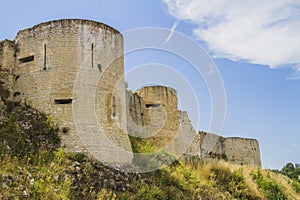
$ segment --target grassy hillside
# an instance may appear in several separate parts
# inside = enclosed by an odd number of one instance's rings
[[[266,170],[234,165],[224,162],[188,164],[176,161],[171,166],[152,172],[140,174],[136,173],[125,173],[107,167],[81,153],[66,153],[59,145],[59,134],[69,134],[62,128],[58,128],[53,122],[50,117],[29,107],[7,102],[5,106],[1,102],[0,127],[0,199],[273,199],[300,199],[300,183],[292,180],[283,175]],[[136,152],[150,152],[152,147],[140,140],[131,138],[132,144]]]

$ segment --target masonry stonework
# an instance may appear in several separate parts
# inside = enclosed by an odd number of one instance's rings
[[[147,86],[133,93],[127,92],[128,116],[128,124],[127,124],[129,133],[136,136],[140,136],[160,150],[166,151],[176,156],[181,156],[181,158],[188,161],[201,160],[209,162],[218,159],[222,159],[236,164],[256,166],[261,166],[259,147],[257,140],[244,138],[226,138],[213,134],[200,131],[196,131],[193,127],[187,113],[188,112],[177,110],[177,98],[176,91],[172,88],[161,86]]]
[[[5,41],[0,41],[0,82],[2,86],[2,88],[0,88],[3,97],[9,98],[11,94],[12,96],[13,91],[13,87],[12,89],[14,77],[13,76],[13,72],[15,64],[15,59],[16,47],[15,42],[7,40],[3,40]]]
[[[149,87],[144,87],[137,91],[137,95],[141,97],[144,105],[142,107],[144,115],[144,123],[149,142],[157,148],[159,149],[165,146],[171,142],[178,131],[179,120],[177,112],[173,113],[174,109],[176,112],[178,106],[176,92],[174,89],[166,87],[156,86],[147,86]]]
[[[82,144],[82,140],[76,131],[75,125],[80,125],[85,123],[86,117],[82,117],[88,112],[94,114],[107,137],[117,145],[127,151],[131,152],[131,146],[126,131],[126,118],[125,87],[123,77],[124,72],[123,61],[123,39],[121,34],[114,29],[104,24],[92,21],[75,19],[77,20],[60,20],[43,23],[33,27],[20,31],[17,35],[11,46],[6,45],[6,41],[2,42],[1,55],[1,62],[3,66],[12,69],[14,78],[12,86],[16,99],[22,100],[36,108],[52,116],[57,121],[61,127],[66,127],[70,128],[69,133],[62,135],[64,145],[71,151],[84,151],[89,148],[89,143]],[[132,155],[125,158],[117,159],[126,162],[131,162]],[[78,105],[77,113],[73,113],[75,105]],[[80,118],[80,121],[75,124],[75,117]],[[107,151],[108,159],[111,159],[109,149]],[[12,50],[15,44],[14,52]],[[118,94],[113,96],[114,92]],[[93,126],[89,123],[89,127]]]
[[[104,148],[104,153],[94,154],[102,159],[112,162],[131,163],[133,156],[128,134],[144,138],[158,150],[162,150],[177,156],[181,156],[185,159],[196,157],[201,160],[224,159],[233,163],[261,166],[258,142],[254,139],[236,138],[224,138],[213,134],[195,131],[186,112],[178,110],[177,94],[174,89],[162,86],[150,86],[144,87],[134,93],[125,91],[123,48],[123,37],[118,31],[102,23],[87,20],[73,19],[46,22],[19,32],[13,41],[5,40],[0,42],[0,80],[2,84],[1,93],[5,93],[8,98],[24,102],[52,116],[55,121],[62,127],[67,127],[71,130],[62,136],[63,145],[70,151],[92,151],[97,153],[99,145]],[[106,145],[108,140],[126,154],[121,154],[110,146]],[[99,137],[100,131],[106,139]]]

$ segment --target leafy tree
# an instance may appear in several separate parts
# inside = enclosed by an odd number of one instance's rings
[[[293,163],[288,163],[282,168],[281,173],[287,176],[292,179],[297,180],[299,180],[300,172],[300,168],[295,166]]]

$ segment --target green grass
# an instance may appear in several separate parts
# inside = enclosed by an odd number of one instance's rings
[[[298,181],[293,180],[292,183],[292,185],[296,192],[299,193],[300,196],[300,182]]]
[[[171,165],[151,172],[139,174],[128,174],[111,169],[81,153],[67,153],[59,145],[58,128],[50,117],[33,109],[29,106],[23,106],[12,104],[7,107],[6,113],[0,124],[0,199],[188,199],[261,199],[299,199],[300,183],[280,174],[273,173],[267,170],[257,169],[246,166],[240,166],[221,161],[208,163],[196,163],[191,164],[180,161],[174,161]],[[130,137],[134,153],[149,153],[154,152],[154,148],[148,143],[139,138]],[[159,155],[163,159],[175,159],[171,156],[160,151]],[[154,167],[151,158],[145,167]]]
[[[271,178],[269,174],[267,176],[263,176],[263,175],[260,169],[256,170],[258,171],[252,173],[251,175],[254,181],[257,183],[258,187],[261,191],[265,197],[267,199],[274,200],[278,199],[279,200],[284,200],[289,198],[287,196],[282,189],[279,184],[278,184]]]

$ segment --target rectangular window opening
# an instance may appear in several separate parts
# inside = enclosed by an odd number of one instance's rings
[[[72,99],[55,99],[54,102],[56,104],[71,104],[72,103]]]
[[[19,59],[20,64],[21,63],[25,63],[29,62],[34,61],[34,55],[33,55]]]
[[[145,104],[146,108],[155,108],[160,107],[160,104],[146,104],[146,106]]]

